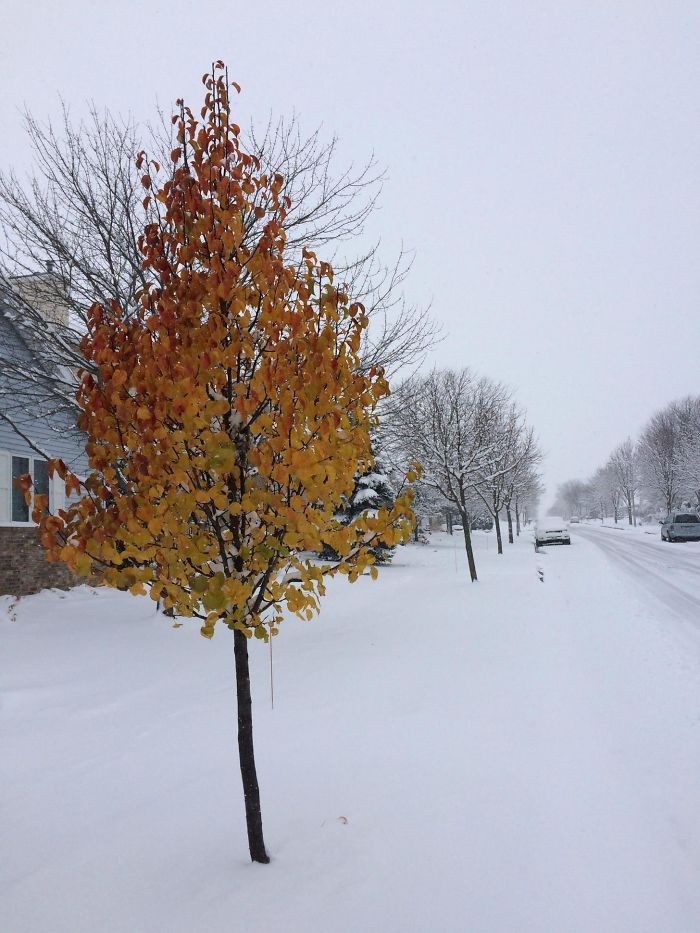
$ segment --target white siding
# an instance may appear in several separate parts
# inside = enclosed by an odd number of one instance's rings
[[[51,490],[51,494],[50,511],[56,515],[59,509],[64,509],[66,505],[65,498],[65,482],[55,473],[53,478],[50,482]]]

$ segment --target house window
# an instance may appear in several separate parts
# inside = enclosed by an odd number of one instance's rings
[[[29,508],[24,499],[23,492],[16,486],[16,481],[21,476],[29,472],[29,458],[12,456],[12,495],[11,518],[13,522],[29,522]]]
[[[33,482],[33,494],[49,495],[49,503],[51,507],[50,485],[48,471],[48,465],[45,460],[11,455],[11,503],[10,518],[12,523],[30,523],[32,506],[28,505],[21,490],[15,486],[15,481],[24,474],[31,475]]]

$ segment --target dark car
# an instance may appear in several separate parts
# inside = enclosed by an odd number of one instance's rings
[[[681,541],[700,541],[700,515],[690,512],[674,512],[669,515],[661,523],[661,539],[668,542]]]

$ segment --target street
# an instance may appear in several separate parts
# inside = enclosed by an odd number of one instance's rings
[[[645,534],[637,529],[601,527],[596,525],[581,524],[571,526],[572,545],[580,538],[595,545],[618,567],[631,577],[670,612],[696,624],[700,624],[700,543],[692,542],[671,544],[660,541],[660,535]]]

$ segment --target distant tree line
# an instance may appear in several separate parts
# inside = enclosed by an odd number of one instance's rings
[[[610,516],[616,524],[622,520],[633,526],[641,519],[651,519],[665,515],[677,508],[700,509],[700,396],[688,396],[672,402],[655,413],[648,421],[637,440],[629,437],[614,449],[605,463],[587,480],[572,479],[560,484],[550,513],[557,514],[602,518]]]

